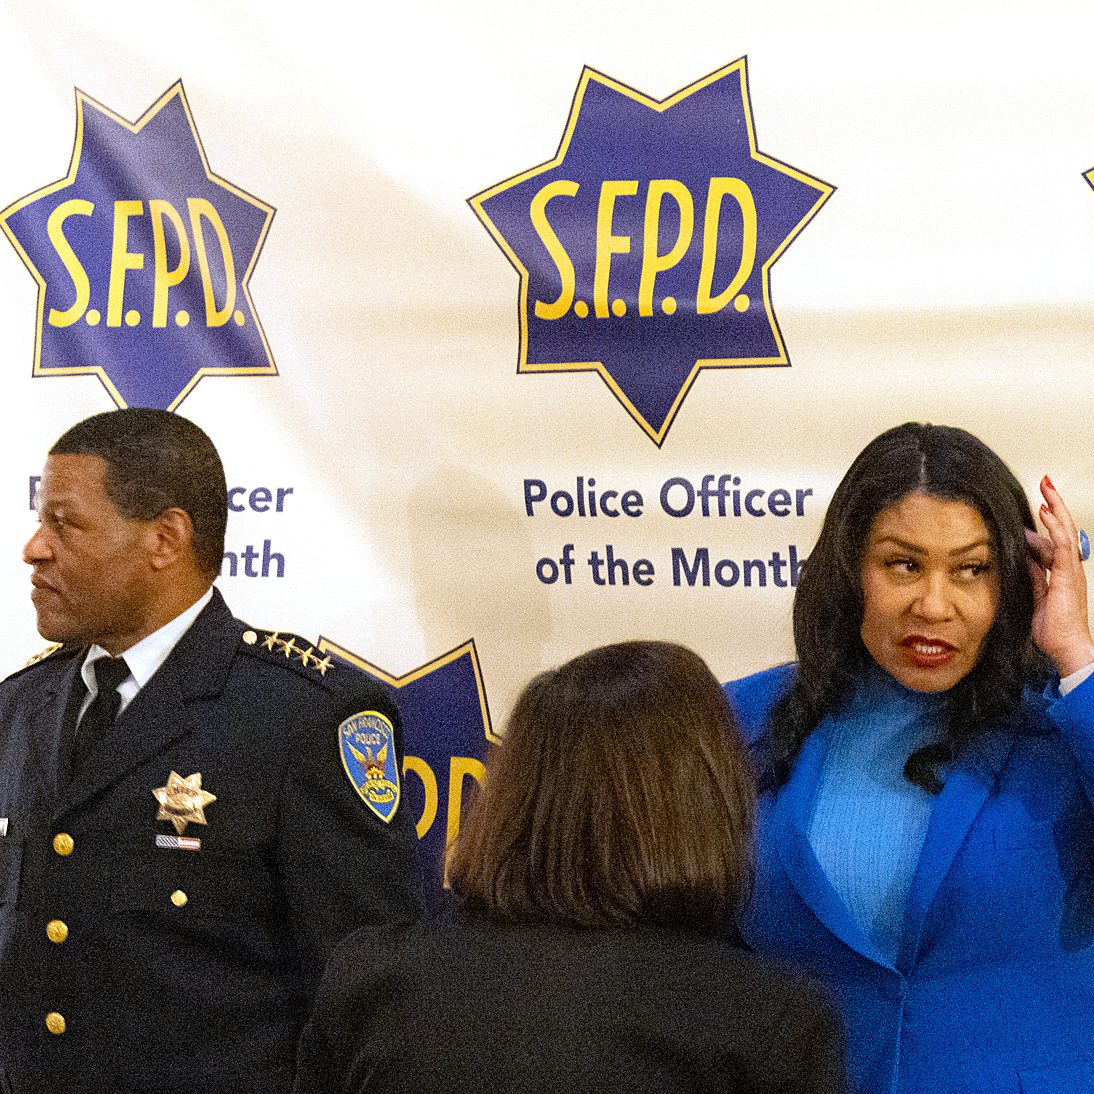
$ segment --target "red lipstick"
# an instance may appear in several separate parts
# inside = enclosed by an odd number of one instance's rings
[[[917,668],[926,669],[938,668],[950,661],[956,652],[956,646],[942,639],[916,634],[912,634],[903,639],[900,644],[909,663]]]

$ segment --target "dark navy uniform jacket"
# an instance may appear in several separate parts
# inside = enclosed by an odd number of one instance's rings
[[[382,686],[342,663],[327,665],[298,640],[249,629],[232,616],[217,593],[72,781],[64,771],[63,715],[85,650],[65,647],[0,683],[0,1025],[0,1089],[6,1094],[152,1094],[274,1094],[291,1089],[296,1045],[327,956],[337,941],[354,928],[411,919],[419,910],[413,825],[399,810],[387,824],[362,801],[340,760],[339,723],[356,712],[377,710],[398,726],[394,704]],[[202,789],[216,798],[203,809],[207,824],[187,823],[182,847],[169,847],[176,828],[157,816],[156,791],[173,771],[184,779],[200,772]]]

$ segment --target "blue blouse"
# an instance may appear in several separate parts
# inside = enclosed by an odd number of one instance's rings
[[[876,670],[861,682],[849,707],[825,720],[817,729],[828,741],[807,828],[809,842],[824,873],[852,916],[892,962],[898,953],[907,897],[936,798],[908,781],[903,774],[904,763],[913,751],[943,735],[946,706],[945,693],[922,693],[907,689],[885,673]]]

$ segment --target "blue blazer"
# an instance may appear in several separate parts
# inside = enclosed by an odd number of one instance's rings
[[[907,902],[901,945],[895,963],[885,959],[852,917],[820,868],[807,837],[811,807],[827,743],[822,725],[803,745],[786,784],[761,796],[756,891],[743,923],[744,938],[759,952],[788,958],[830,987],[841,1007],[846,1027],[849,1072],[855,1091],[868,1094],[1094,1094],[1094,688],[1093,677],[1060,700],[1028,693],[1019,729],[988,731],[973,749],[953,765],[935,805]],[[749,746],[762,749],[771,709],[793,680],[794,665],[784,665],[727,685],[727,693]]]

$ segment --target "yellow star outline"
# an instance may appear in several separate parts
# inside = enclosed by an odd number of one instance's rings
[[[280,644],[283,652],[286,659],[291,659],[292,653],[299,652],[295,644],[294,638],[291,635],[288,640],[281,640]]]
[[[434,673],[463,658],[469,658],[476,687],[484,737],[487,743],[499,744],[502,738],[493,732],[485,686],[474,640],[470,639],[418,668],[402,676],[396,676],[321,635],[317,647],[327,655],[326,660],[330,662],[332,654],[396,689],[400,689]],[[437,796],[433,794],[432,803],[427,792],[425,809],[416,824],[416,834],[420,840],[430,829],[436,819],[437,807]],[[403,758],[402,773],[413,770],[426,786],[433,776],[424,759],[407,753]]]
[[[327,671],[332,667],[332,662],[330,656],[325,656],[322,660],[316,659],[316,667],[320,674],[325,676]]]
[[[172,823],[178,835],[182,835],[188,823],[207,824],[204,812],[206,806],[217,800],[216,796],[202,789],[202,774],[198,772],[184,778],[172,769],[169,774],[165,786],[153,790],[152,794],[159,803],[160,807],[156,815],[156,820],[166,820]]]
[[[280,642],[279,633],[275,631],[267,634],[262,644],[268,651],[272,652],[275,650],[275,646]]]
[[[762,152],[757,147],[751,101],[748,85],[747,57],[743,57],[660,100],[656,100],[588,66],[583,69],[558,151],[552,159],[493,186],[467,199],[475,213],[519,274],[520,284],[518,373],[595,371],[632,418],[658,446],[662,444],[693,383],[703,368],[717,368],[789,365],[789,360],[770,298],[769,276],[771,267],[834,192],[835,187]],[[528,301],[529,271],[485,210],[484,202],[536,176],[552,170],[564,162],[579,118],[587,88],[593,80],[660,114],[691,95],[733,74],[738,75],[751,159],[818,191],[815,202],[760,268],[765,312],[778,349],[778,356],[767,358],[699,359],[693,364],[659,430],[650,424],[624,392],[602,361],[528,363]]]
[[[46,287],[45,279],[7,224],[7,218],[34,202],[72,186],[76,180],[83,150],[85,109],[95,109],[133,134],[138,134],[176,97],[185,114],[204,172],[210,182],[228,191],[264,213],[266,218],[247,267],[240,279],[241,290],[250,308],[267,360],[265,365],[214,367],[201,367],[166,409],[174,411],[190,393],[203,376],[277,375],[277,368],[263,328],[249,291],[249,282],[262,250],[275,211],[273,207],[212,171],[180,78],[135,122],[129,121],[77,88],[76,93],[77,117],[73,150],[67,176],[23,197],[0,212],[0,226],[38,285],[37,313],[34,358],[32,375],[96,375],[120,409],[127,405],[102,366],[89,364],[43,369],[41,365],[42,336],[45,311]]]
[[[482,672],[474,640],[469,640],[403,676],[394,675],[334,642],[321,636],[318,645],[319,651],[326,654],[325,662],[330,663],[332,654],[381,680],[392,688],[399,689],[442,669],[463,657],[469,657],[476,686],[486,742],[500,744],[502,738],[493,732],[492,724]]]

